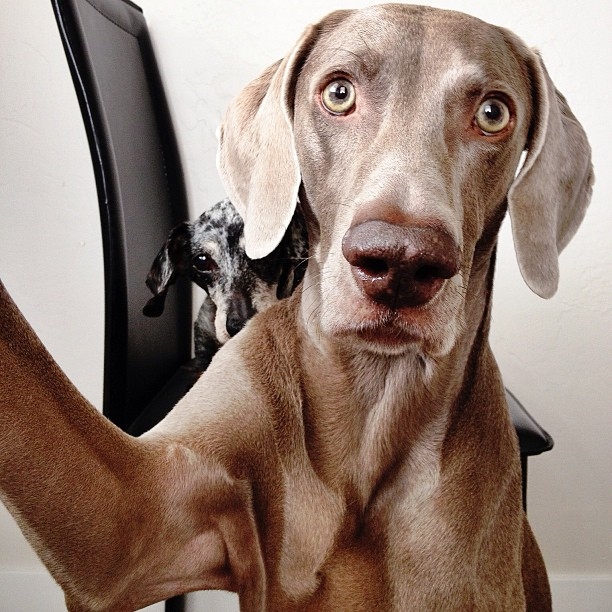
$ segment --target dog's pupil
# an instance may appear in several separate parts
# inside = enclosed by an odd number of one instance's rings
[[[336,97],[340,100],[344,100],[348,97],[348,93],[347,88],[346,86],[338,86],[334,92]]]
[[[208,271],[211,267],[212,263],[209,257],[205,255],[201,254],[196,257],[193,264],[195,268],[201,271]]]
[[[502,112],[499,106],[494,104],[487,104],[484,110],[485,115],[490,121],[495,122],[499,121],[501,118]]]

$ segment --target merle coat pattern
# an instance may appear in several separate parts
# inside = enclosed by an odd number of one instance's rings
[[[154,295],[144,308],[146,316],[158,316],[162,314],[167,290],[181,275],[186,275],[207,293],[200,308],[194,327],[196,368],[204,370],[220,346],[237,333],[255,313],[263,311],[277,301],[290,295],[303,277],[307,254],[306,230],[301,215],[297,214],[280,245],[269,255],[260,259],[250,259],[244,251],[244,222],[229,199],[224,199],[205,211],[195,221],[182,223],[171,230],[167,240],[156,257],[147,278],[147,285]]]

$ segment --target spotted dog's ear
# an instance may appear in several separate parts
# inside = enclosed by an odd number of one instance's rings
[[[304,276],[308,262],[308,237],[307,230],[301,207],[298,206],[290,225],[281,243],[283,264],[277,290],[277,298],[280,299],[290,296],[301,282]]]
[[[583,218],[590,200],[594,178],[591,160],[591,151],[584,130],[571,111],[564,97],[554,86],[539,55],[525,47],[523,53],[531,78],[533,104],[531,134],[524,165],[509,191],[508,202],[517,259],[523,277],[529,287],[541,297],[548,298],[556,293],[559,277],[558,255],[572,238]]]
[[[290,53],[286,57],[269,68],[258,78],[248,85],[230,104],[218,132],[219,142],[217,161],[219,173],[226,190],[245,222],[245,248],[248,258],[258,259],[270,254],[281,241],[290,223],[296,206],[301,178],[300,168],[294,143],[293,120],[295,87],[299,72],[328,20],[339,22],[349,11],[341,11],[328,16],[321,22],[306,29]]]
[[[143,314],[149,317],[158,317],[163,313],[166,296],[169,286],[176,282],[177,278],[186,271],[189,261],[191,232],[190,224],[185,222],[178,225],[172,229],[166,241],[155,258],[146,279],[147,286],[154,295],[143,308]]]

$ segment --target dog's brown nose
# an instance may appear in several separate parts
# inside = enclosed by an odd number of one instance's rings
[[[343,255],[352,267],[353,276],[368,297],[377,302],[393,308],[414,307],[428,303],[441,288],[445,280],[458,273],[460,265],[460,250],[454,239],[444,229],[429,227],[406,227],[378,220],[369,220],[358,224],[348,230],[343,238],[342,249]]]

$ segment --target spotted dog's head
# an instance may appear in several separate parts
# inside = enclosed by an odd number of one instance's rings
[[[195,221],[182,223],[173,228],[153,263],[146,281],[147,285],[154,295],[143,309],[144,315],[156,317],[162,314],[167,290],[181,275],[186,275],[206,292],[215,307],[214,326],[218,341],[222,344],[242,329],[249,318],[268,307],[278,300],[290,295],[303,277],[306,264],[307,250],[306,232],[301,217],[297,215],[278,247],[267,256],[256,260],[247,257],[244,248],[244,222],[230,201],[226,199],[219,202],[205,212]]]

